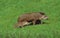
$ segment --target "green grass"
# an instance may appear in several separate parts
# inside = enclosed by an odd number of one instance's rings
[[[0,0],[0,38],[60,38],[60,0]],[[27,26],[23,28],[14,28],[14,25],[17,21],[18,16],[27,12],[41,12],[41,11],[46,13],[46,14],[49,18],[48,22],[47,20],[48,24],[43,24],[37,25],[35,26],[36,25],[32,26],[34,25],[30,26]]]

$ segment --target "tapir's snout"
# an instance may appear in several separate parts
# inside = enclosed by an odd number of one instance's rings
[[[46,16],[45,15],[45,19],[48,20],[48,17]]]
[[[46,16],[44,16],[43,19],[48,20],[48,17]]]
[[[48,19],[49,18],[45,19],[48,20]]]

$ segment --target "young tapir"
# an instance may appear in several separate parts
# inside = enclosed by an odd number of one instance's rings
[[[32,24],[35,25],[35,22],[38,20],[48,19],[48,17],[44,14],[46,13],[38,12],[33,12],[31,13],[26,13],[18,17],[17,26],[17,27],[21,26],[22,28],[25,24],[26,25],[30,24],[30,22],[34,23]],[[41,21],[41,23],[42,23],[42,22]]]

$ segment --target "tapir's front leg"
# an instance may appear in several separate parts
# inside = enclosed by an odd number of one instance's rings
[[[34,26],[36,21],[35,19],[33,22],[32,20]]]

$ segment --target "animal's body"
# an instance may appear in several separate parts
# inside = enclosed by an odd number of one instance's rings
[[[17,26],[23,26],[30,23],[31,22],[32,22],[34,26],[36,24],[34,23],[38,20],[47,19],[48,18],[44,13],[40,12],[35,12],[31,13],[27,13],[22,15],[18,17],[18,22],[16,22],[20,25]],[[24,22],[24,23],[23,24],[23,22]],[[26,24],[25,25],[25,23],[26,23]]]

